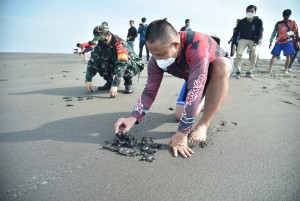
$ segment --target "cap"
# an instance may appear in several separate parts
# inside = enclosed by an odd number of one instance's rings
[[[106,34],[110,31],[109,30],[108,26],[102,25],[98,25],[100,26],[96,26],[93,31],[94,37],[93,41],[94,39],[94,41],[98,41],[102,39],[104,37],[108,35]]]

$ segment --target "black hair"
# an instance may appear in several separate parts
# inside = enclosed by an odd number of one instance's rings
[[[145,36],[146,42],[152,43],[158,40],[159,40],[164,44],[165,44],[169,41],[172,36],[177,36],[178,34],[174,27],[168,22],[164,20],[157,20],[150,23],[146,31],[146,35]]]
[[[292,13],[293,12],[289,9],[287,9],[283,11],[283,16],[290,16]]]
[[[128,21],[134,23],[134,21],[132,20]]]
[[[185,22],[186,23],[190,21],[190,19],[186,19]]]
[[[254,8],[255,12],[257,11],[257,7],[254,5],[249,5],[246,9],[246,10]]]
[[[142,19],[143,24],[145,21],[146,23],[146,18],[144,16]]]
[[[79,43],[78,42],[76,46],[79,47],[80,47],[81,44]]]
[[[167,18],[162,19],[165,21],[167,21]]]

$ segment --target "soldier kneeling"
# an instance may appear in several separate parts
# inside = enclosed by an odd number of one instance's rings
[[[138,74],[143,70],[144,66],[141,59],[136,55],[128,44],[123,40],[116,35],[112,34],[109,30],[108,26],[101,25],[94,28],[93,32],[94,36],[94,41],[98,41],[98,43],[94,50],[91,54],[91,58],[88,63],[85,80],[86,84],[86,89],[90,92],[94,91],[93,87],[91,82],[93,77],[98,73],[106,80],[106,84],[104,86],[98,87],[98,90],[110,90],[110,97],[117,97],[117,89],[119,86],[122,78],[124,78],[125,92],[129,94],[133,93],[134,89],[132,85],[132,77]]]

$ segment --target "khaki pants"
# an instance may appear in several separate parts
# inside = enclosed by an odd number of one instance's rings
[[[250,50],[251,51],[254,44],[254,40],[240,39],[238,45],[236,58],[235,62],[236,72],[241,72],[241,61],[242,55],[247,46]],[[257,57],[257,51],[256,48],[254,52],[250,52],[250,64],[248,72],[252,73],[253,68],[254,68]]]

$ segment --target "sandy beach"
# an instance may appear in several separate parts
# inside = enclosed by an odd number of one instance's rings
[[[139,161],[139,157],[127,157],[101,149],[105,141],[114,138],[114,123],[121,117],[128,117],[135,103],[142,92],[147,79],[146,67],[139,77],[134,77],[135,92],[129,95],[124,93],[124,86],[122,82],[117,99],[110,98],[108,91],[103,92],[87,93],[84,87],[86,65],[81,56],[69,54],[0,53],[0,92],[1,96],[0,125],[0,200],[74,200],[167,200],[208,200],[212,201],[231,200],[272,200],[293,201],[300,200],[300,65],[295,60],[292,72],[286,75],[280,70],[284,65],[284,60],[276,61],[272,76],[268,73],[269,59],[259,60],[259,67],[254,69],[254,79],[245,78],[245,72],[248,68],[249,62],[244,58],[242,65],[242,75],[240,79],[231,78],[229,93],[224,103],[213,119],[208,132],[207,146],[203,148],[197,146],[193,148],[194,155],[190,158],[173,157],[171,150],[166,144],[171,136],[176,132],[178,124],[175,120],[174,112],[168,108],[174,108],[183,81],[168,74],[165,74],[156,100],[140,125],[135,125],[131,132],[136,138],[152,137],[155,142],[163,143],[162,149],[156,153],[154,163]],[[92,82],[95,88],[105,83],[97,74]],[[72,97],[72,101],[64,101],[65,96]]]

